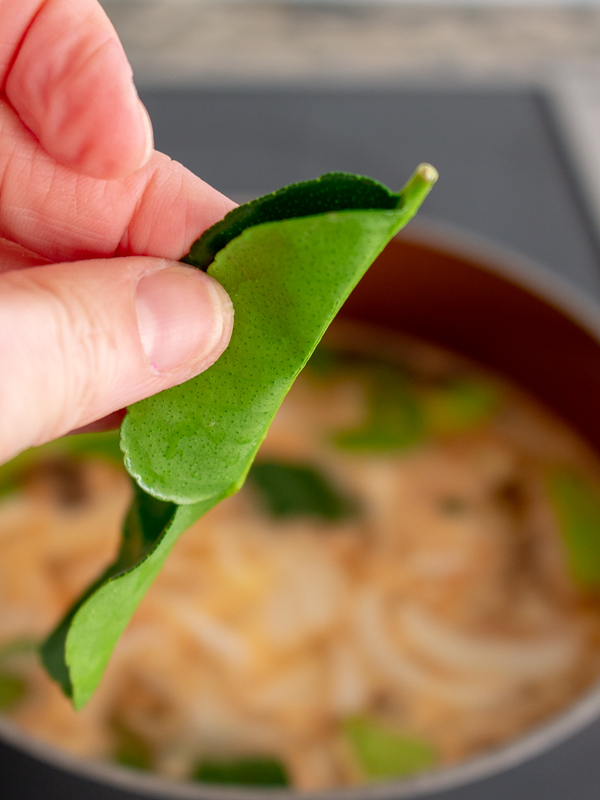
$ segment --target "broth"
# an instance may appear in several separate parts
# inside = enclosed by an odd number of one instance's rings
[[[600,675],[600,467],[596,455],[566,426],[506,381],[438,348],[376,330],[336,324],[290,392],[272,426],[244,488],[210,512],[182,538],[121,639],[97,694],[78,714],[42,670],[29,644],[43,638],[77,595],[112,558],[131,491],[124,471],[100,458],[75,459],[55,450],[51,460],[39,459],[0,505],[0,699],[5,714],[24,730],[82,757],[110,760],[184,780],[321,789],[396,778],[460,761],[507,742],[568,705]]]

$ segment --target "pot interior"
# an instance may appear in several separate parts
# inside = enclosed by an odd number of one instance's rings
[[[577,429],[596,450],[600,452],[600,343],[570,315],[521,285],[508,279],[492,267],[482,266],[475,257],[432,247],[422,242],[404,238],[395,238],[368,272],[344,307],[344,315],[351,319],[385,326],[438,344],[474,359],[509,378],[533,394]]]
[[[571,302],[568,314],[557,305],[505,276],[502,270],[483,264],[476,256],[465,255],[449,247],[431,245],[405,236],[392,240],[347,302],[342,313],[346,319],[382,326],[432,342],[478,361],[529,391],[579,431],[596,451],[600,452],[600,344],[585,322],[577,323]],[[589,720],[591,714],[567,711],[542,726],[542,731],[531,733],[497,752],[429,776],[357,790],[316,793],[312,797],[411,797],[429,795],[500,771],[538,753],[573,734]],[[24,746],[43,760],[73,766],[76,773],[135,792],[135,796],[176,797],[257,797],[256,793],[174,785],[168,790],[168,782],[124,773],[121,769],[73,762],[60,756],[55,760],[52,748]],[[596,714],[599,690],[586,701]],[[115,796],[107,789],[107,798]]]

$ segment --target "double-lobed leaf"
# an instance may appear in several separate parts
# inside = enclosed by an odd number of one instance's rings
[[[125,523],[121,550],[115,562],[77,602],[41,648],[44,664],[78,709],[86,703],[99,682],[114,647],[134,611],[161,568],[178,537],[201,515],[241,487],[260,445],[281,402],[350,292],[390,239],[413,217],[438,175],[430,165],[421,165],[399,194],[371,179],[335,172],[314,181],[297,184],[235,209],[194,243],[185,261],[209,272],[228,291],[235,309],[235,326],[229,347],[213,367],[192,380],[131,406],[121,428],[121,443],[126,467],[138,485]]]

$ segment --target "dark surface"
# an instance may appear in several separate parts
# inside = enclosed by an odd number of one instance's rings
[[[223,91],[144,92],[143,98],[153,119],[157,149],[161,149],[225,193],[246,200],[294,181],[309,179],[328,171],[341,170],[369,175],[398,190],[418,163],[427,160],[439,169],[440,180],[425,205],[421,218],[431,217],[479,232],[538,260],[600,296],[599,261],[557,146],[543,99],[533,93],[477,91],[426,92],[408,91]]]
[[[244,199],[332,170],[345,170],[368,174],[398,190],[419,161],[428,160],[438,168],[442,177],[426,204],[425,216],[478,232],[538,260],[600,299],[599,257],[552,130],[542,97],[526,92],[459,91],[453,92],[402,92],[226,91],[146,92],[142,95],[154,122],[157,146],[223,191]],[[600,721],[548,753],[490,779],[435,795],[436,800],[594,800],[600,796]],[[47,800],[137,800],[141,797],[66,775],[0,743],[0,799],[25,800],[38,796]]]

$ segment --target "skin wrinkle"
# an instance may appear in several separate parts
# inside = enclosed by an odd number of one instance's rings
[[[149,241],[153,233],[152,220],[144,218],[143,212],[149,198],[157,197],[162,198],[154,213],[159,218],[164,215],[165,206],[167,213],[170,203],[169,198],[165,196],[163,189],[167,187],[171,188],[175,175],[177,179],[177,186],[173,195],[178,196],[182,194],[182,176],[179,171],[175,171],[180,165],[165,155],[172,170],[168,172],[156,169],[152,173],[132,211],[126,230],[129,249],[125,251],[121,249],[121,242],[114,251],[120,255],[131,255],[137,253],[147,253],[152,251]],[[185,254],[186,250],[182,248],[163,254],[164,256],[177,260]]]
[[[85,408],[89,402],[90,386],[80,387],[85,390],[77,396],[78,381],[75,377],[82,363],[90,364],[93,372],[97,372],[98,366],[94,357],[96,354],[93,348],[85,347],[88,340],[87,332],[88,322],[94,318],[88,316],[86,307],[79,299],[76,292],[69,292],[67,302],[42,281],[36,281],[38,293],[46,298],[45,306],[52,309],[51,317],[54,323],[52,341],[56,348],[55,356],[60,363],[62,379],[60,383],[61,394],[55,399],[55,405],[63,409],[62,414],[55,413],[54,418],[57,424],[49,430],[41,430],[41,438],[53,438],[55,432],[64,426],[65,413],[69,406],[69,398],[76,397],[77,406]]]
[[[3,86],[5,85],[29,35],[36,28],[39,21],[43,37],[48,38],[46,31],[48,17],[52,20],[63,18],[60,32],[62,41],[67,42],[66,34],[70,34],[70,38],[78,48],[82,42],[81,31],[87,31],[89,36],[96,35],[100,32],[105,35],[104,41],[112,38],[121,50],[123,50],[113,25],[101,8],[96,2],[90,3],[79,0],[78,4],[69,3],[64,0],[38,0],[38,7],[25,27],[17,45],[11,45],[15,50],[12,59],[11,69],[7,69],[3,77]],[[60,66],[60,62],[57,57],[57,52],[54,48],[52,61],[44,61],[44,71],[46,78]],[[73,50],[63,50],[61,54],[68,56],[60,60],[66,63],[65,73],[69,68],[68,59],[71,55]],[[39,96],[38,101],[43,103],[45,98]],[[128,61],[129,75],[133,74]],[[63,13],[67,10],[69,18]],[[15,9],[11,7],[11,15]],[[37,30],[34,31],[37,38]]]
[[[66,256],[71,258],[112,255],[118,241],[116,236],[112,239],[106,234],[110,223],[111,203],[102,200],[106,193],[106,182],[69,172],[52,160],[37,148],[26,146],[24,150],[15,148],[10,154],[0,154],[0,162],[5,161],[0,170],[0,178],[3,184],[3,210],[7,207],[12,210],[12,219],[3,214],[2,233],[27,247],[38,249],[45,255],[62,261]],[[52,248],[52,242],[60,243],[74,241],[66,254],[62,248]],[[81,218],[77,212],[79,198],[86,198],[79,207],[88,207],[90,211]],[[24,225],[23,208],[26,204],[29,208],[30,227]],[[98,214],[98,207],[106,207],[105,217]]]
[[[137,254],[156,254],[159,245],[157,239],[170,242],[168,250],[162,246],[159,254],[163,257],[178,260],[187,252],[191,244],[207,226],[202,224],[203,220],[199,215],[196,203],[190,203],[189,182],[191,174],[184,166],[161,153],[157,153],[157,166],[142,191],[115,252],[117,256]],[[236,205],[233,202],[213,190],[210,194],[207,190],[203,210],[203,218],[213,218],[215,222]],[[169,225],[171,229],[157,231],[155,223],[156,218],[162,220],[164,224]],[[177,215],[173,215],[174,198],[179,198],[178,203]],[[210,188],[195,176],[194,177],[205,189]],[[152,208],[152,213],[148,214],[148,208]]]
[[[32,267],[50,263],[49,260],[40,257],[36,253],[8,240],[0,237],[0,276],[9,271]]]
[[[77,93],[69,92],[69,88],[75,84],[78,78],[82,77],[92,62],[102,54],[102,50],[114,44],[108,37],[82,60],[81,64],[75,68],[68,64],[64,67],[61,76],[47,77],[46,83],[36,95],[32,104],[36,109],[36,115],[43,106],[43,99],[47,100],[46,107],[39,116],[43,116],[46,130],[51,130],[54,137],[73,138],[71,131],[73,118],[85,118],[85,111],[89,102],[89,96],[80,96],[77,103]],[[81,140],[77,144],[77,150],[70,154],[71,160],[84,163],[94,148],[94,142]],[[30,127],[34,126],[35,122],[32,117],[28,119],[23,116],[23,121]],[[47,88],[48,84],[53,88],[50,92]],[[57,103],[57,97],[62,101]],[[67,90],[62,87],[63,83]]]
[[[133,81],[132,70],[115,30],[98,3],[93,0],[49,0],[44,15],[36,17],[30,26],[6,81],[7,97],[27,127],[37,135],[41,143],[63,163],[96,177],[121,177],[139,167],[148,156],[148,134]],[[94,103],[89,103],[90,92],[94,98]]]
[[[153,191],[157,188],[160,182],[157,176],[158,172],[158,168],[154,167],[151,171],[135,202],[127,220],[120,238],[114,252],[115,256],[126,256],[134,254],[145,253],[147,248],[143,247],[136,251],[131,241],[136,237],[131,233],[135,228],[137,219],[142,213],[146,203],[151,196]],[[167,156],[170,164],[172,160]],[[167,257],[164,253],[162,257]]]
[[[43,272],[30,275],[36,287],[36,301],[45,310],[48,333],[47,341],[53,342],[52,360],[60,367],[61,381],[58,385],[53,381],[48,390],[47,402],[52,402],[54,413],[45,417],[53,423],[48,427],[41,427],[33,444],[38,444],[68,431],[71,410],[74,405],[81,410],[82,417],[88,416],[99,400],[98,392],[114,394],[119,387],[119,359],[114,357],[122,343],[123,331],[112,324],[112,315],[106,303],[101,303],[93,307],[89,307],[89,295],[74,281],[67,281],[65,294],[58,294],[49,283],[45,281]],[[120,281],[112,287],[119,303],[123,306],[122,287],[128,288],[133,270],[129,268],[124,270]],[[92,380],[84,382],[80,380],[82,363],[86,365],[85,373],[91,376],[98,374],[103,375],[103,383],[100,387]],[[140,347],[139,362],[145,365],[145,360]],[[39,362],[39,353],[35,353],[31,363]],[[129,303],[133,306],[133,296],[129,296]],[[33,385],[38,380],[37,376],[31,380]],[[138,340],[134,332],[132,339]]]
[[[6,87],[6,83],[29,31],[36,18],[43,13],[50,0],[42,0],[41,4],[39,0],[34,0],[31,16],[24,22],[21,33],[17,37],[16,43],[9,38],[6,41],[6,51],[9,56],[3,65],[0,54],[0,92],[5,93]],[[0,27],[6,30],[7,24],[4,17],[9,15],[0,15]],[[9,13],[14,19],[15,9],[12,5]],[[2,6],[2,0],[0,0],[0,10]]]
[[[12,441],[15,429],[27,430],[30,438],[26,445],[30,446],[40,439],[42,426],[39,417],[31,413],[30,405],[36,405],[38,393],[43,395],[46,409],[54,408],[54,390],[51,371],[45,371],[35,374],[35,367],[49,342],[54,341],[55,318],[39,301],[39,295],[32,296],[22,284],[15,273],[10,273],[1,278],[5,296],[11,296],[12,309],[6,309],[9,320],[16,311],[28,325],[24,330],[31,331],[41,318],[47,335],[40,343],[33,337],[26,336],[20,337],[18,343],[11,343],[12,325],[7,329],[6,352],[2,354],[2,363],[10,367],[10,374],[18,376],[18,384],[21,389],[16,407],[10,407],[11,394],[5,396],[0,419],[10,420],[10,427],[3,436],[3,443]],[[45,358],[50,359],[53,353],[47,353]],[[4,405],[8,397],[9,408]]]
[[[41,253],[48,249],[50,239],[60,242],[69,239],[79,216],[77,212],[77,200],[79,195],[89,198],[87,187],[80,191],[76,190],[79,176],[75,176],[76,182],[75,191],[69,193],[57,172],[57,166],[52,162],[45,162],[47,170],[46,180],[35,180],[41,170],[36,166],[35,159],[20,159],[16,155],[16,174],[12,174],[13,161],[9,161],[4,171],[0,173],[0,179],[6,182],[6,176],[10,175],[10,183],[16,187],[20,198],[20,204],[13,203],[12,213],[15,222],[1,225],[13,231],[10,238],[20,243],[27,239],[27,247]],[[105,246],[105,232],[93,230],[97,224],[96,215],[91,212],[78,223],[85,229],[86,246],[72,249],[70,254],[73,259],[88,258],[94,256],[113,255],[112,251]],[[31,196],[26,187],[35,182],[38,187],[39,198],[35,204],[31,204]],[[52,214],[52,208],[56,203],[57,198],[62,198],[63,212],[59,215]],[[61,261],[61,255],[57,253],[55,258]],[[50,257],[56,254],[49,252]],[[49,226],[45,220],[50,220]]]

